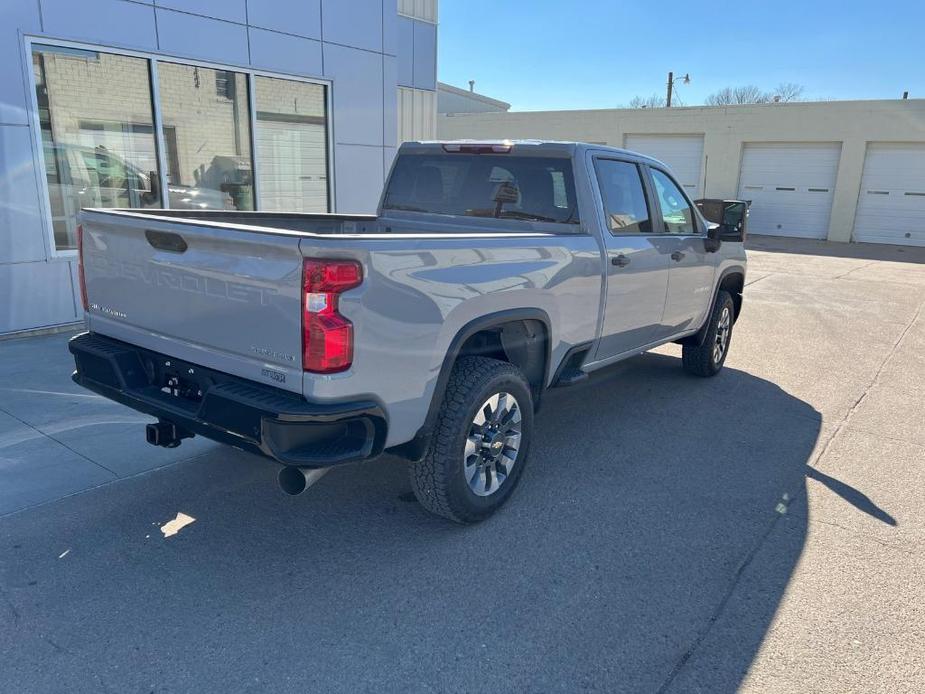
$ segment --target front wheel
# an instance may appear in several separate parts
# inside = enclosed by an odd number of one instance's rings
[[[453,367],[429,448],[423,459],[411,464],[411,484],[416,497],[427,511],[460,523],[473,523],[485,519],[500,507],[512,493],[523,471],[533,429],[533,403],[529,384],[520,370],[510,363],[483,357],[462,357]]]
[[[724,290],[719,290],[708,324],[706,336],[700,345],[682,345],[682,365],[687,372],[702,377],[710,377],[716,375],[721,369],[728,353],[735,313],[734,303],[730,294]]]

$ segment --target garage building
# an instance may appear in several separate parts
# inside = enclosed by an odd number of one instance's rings
[[[647,153],[670,165],[690,197],[751,199],[750,233],[806,238],[925,246],[925,100],[891,100],[780,103],[708,107],[460,114],[439,114],[436,124],[440,138],[525,138],[571,140],[603,143]]]

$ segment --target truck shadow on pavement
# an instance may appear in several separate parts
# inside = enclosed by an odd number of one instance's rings
[[[410,499],[405,464],[394,458],[336,469],[304,496],[287,498],[274,488],[275,466],[218,446],[197,459],[4,519],[0,531],[0,585],[17,617],[0,628],[0,646],[12,664],[0,677],[0,690],[15,691],[84,681],[118,690],[238,689],[345,691],[734,691],[760,647],[801,553],[808,526],[805,481],[807,473],[883,522],[896,522],[861,493],[808,467],[821,432],[821,414],[771,383],[728,367],[718,378],[703,380],[684,375],[675,357],[650,353],[594,377],[583,387],[551,392],[537,419],[537,437],[518,493],[497,516],[475,527],[458,527],[428,516]],[[196,520],[165,540],[157,527],[181,511]]]

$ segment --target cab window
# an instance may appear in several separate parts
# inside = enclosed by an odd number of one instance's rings
[[[383,208],[387,210],[506,219],[576,225],[580,222],[570,159],[559,157],[520,156],[509,154],[429,154],[401,154],[397,160],[385,194]]]
[[[660,204],[663,226],[659,231],[675,234],[691,234],[696,233],[691,205],[675,183],[663,172],[657,169],[650,169],[653,185]]]

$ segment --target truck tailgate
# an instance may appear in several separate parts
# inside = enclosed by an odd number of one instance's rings
[[[262,231],[205,222],[185,222],[128,213],[89,210],[82,213],[84,273],[89,307],[88,322],[90,330],[203,366],[301,393],[301,289],[302,259],[299,249],[300,233],[271,230]]]

